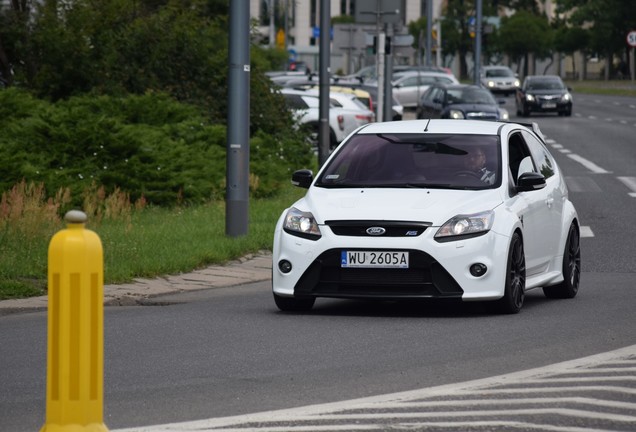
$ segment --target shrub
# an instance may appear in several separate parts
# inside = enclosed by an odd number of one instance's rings
[[[132,201],[143,199],[152,204],[166,206],[185,203],[200,203],[223,198],[225,192],[226,130],[225,125],[211,125],[196,107],[177,102],[162,93],[123,97],[99,96],[80,96],[52,104],[35,100],[20,90],[11,89],[0,92],[0,107],[12,106],[3,110],[4,117],[0,121],[0,191],[6,191],[22,180],[45,184],[47,196],[52,196],[61,188],[69,188],[72,198],[71,206],[81,204],[82,192],[95,184],[109,194],[118,189],[129,196]],[[288,181],[290,170],[301,165],[308,165],[312,157],[311,151],[293,130],[282,130],[276,137],[257,132],[250,146],[250,168],[253,175],[253,196],[269,196],[284,182]]]

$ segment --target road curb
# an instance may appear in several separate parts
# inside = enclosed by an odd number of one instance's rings
[[[260,251],[221,265],[213,265],[187,273],[159,277],[150,279],[140,278],[135,279],[129,283],[121,284],[110,284],[104,286],[104,306],[132,306],[145,303],[149,299],[162,295],[241,285],[247,283],[268,280],[271,276],[271,251]],[[48,305],[48,295],[19,299],[12,299],[0,301],[0,316],[17,313],[24,313],[38,311],[46,309]]]

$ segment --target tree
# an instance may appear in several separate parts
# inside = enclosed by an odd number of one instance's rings
[[[559,25],[555,30],[554,47],[557,52],[566,54],[572,56],[572,69],[576,77],[576,63],[574,60],[573,54],[577,51],[585,51],[589,43],[589,32],[581,27],[572,27],[564,25]]]
[[[606,60],[605,79],[609,79],[610,71],[614,55],[622,53],[627,57],[629,50],[625,40],[628,31],[636,27],[636,2],[623,0],[559,0],[557,12],[570,14],[568,21],[572,26],[589,28],[589,49],[602,55]]]
[[[40,97],[56,101],[88,93],[116,95],[155,93],[167,93],[177,100],[202,107],[214,122],[225,123],[227,118],[228,31],[227,0],[144,0],[136,3],[125,0],[76,0],[72,2],[45,0],[31,12],[28,24],[19,19],[22,15],[13,9],[2,14],[0,24],[9,23],[11,27],[0,26],[0,38],[8,61],[4,62],[15,69],[17,82]],[[271,92],[264,72],[272,66],[267,62],[280,57],[276,55],[264,55],[259,47],[253,46],[251,77],[251,134],[261,131],[277,136],[292,128],[291,116],[287,116],[283,98]]]
[[[548,22],[547,18],[525,11],[519,11],[510,17],[502,19],[502,24],[499,31],[500,37],[500,43],[503,50],[505,52],[519,64],[522,57],[524,60],[524,76],[528,75],[529,67],[528,63],[529,59],[529,54],[535,54],[538,58],[543,58],[549,55],[552,44],[552,32]]]

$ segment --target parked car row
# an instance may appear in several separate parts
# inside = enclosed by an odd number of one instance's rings
[[[508,95],[514,92],[517,115],[526,117],[535,112],[554,112],[564,116],[571,116],[573,101],[570,88],[565,85],[558,75],[529,75],[521,82],[517,75],[507,66],[483,66],[481,73],[481,85],[460,84],[456,77],[451,73],[442,69],[431,70],[424,67],[394,71],[392,86],[392,120],[402,120],[404,108],[415,109],[417,118],[479,119],[486,120],[507,121],[511,117],[504,107],[505,99],[495,99],[494,94]],[[373,115],[378,98],[378,83],[368,78],[365,83],[348,81],[346,77],[332,77],[331,82],[331,92],[350,93]],[[271,74],[271,80],[279,86],[311,92],[318,96],[318,77],[312,75],[305,77],[277,75]],[[342,120],[338,130],[332,126],[333,132],[332,146],[337,144],[347,135],[343,130],[348,129],[345,124],[361,124],[361,119],[356,122]],[[332,107],[346,108],[331,98]],[[301,119],[310,121],[311,116],[303,115]],[[368,119],[369,113],[357,115]]]
[[[331,91],[329,95],[330,101],[329,117],[330,147],[335,148],[348,135],[360,126],[375,121],[375,114],[360,101],[355,94],[335,91]],[[297,118],[299,124],[309,130],[312,145],[318,146],[318,133],[320,125],[319,98],[319,93],[317,89],[310,89],[304,90],[284,88],[280,92]]]

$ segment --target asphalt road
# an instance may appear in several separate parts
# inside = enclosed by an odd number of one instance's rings
[[[636,344],[635,306],[636,260],[633,255],[636,232],[636,198],[629,179],[636,178],[636,99],[575,95],[574,116],[567,118],[545,115],[525,119],[539,122],[566,177],[573,200],[589,236],[582,239],[583,276],[579,294],[574,300],[547,300],[540,291],[529,293],[522,313],[512,316],[493,315],[480,304],[424,302],[410,304],[319,300],[311,314],[280,314],[273,303],[268,282],[165,297],[165,306],[107,307],[105,319],[105,422],[110,429],[220,417],[358,398],[480,379],[540,367],[622,348]],[[10,432],[34,431],[43,425],[45,408],[46,318],[45,312],[0,316],[0,430]],[[507,105],[515,118],[511,97]],[[597,424],[589,418],[583,425]]]

